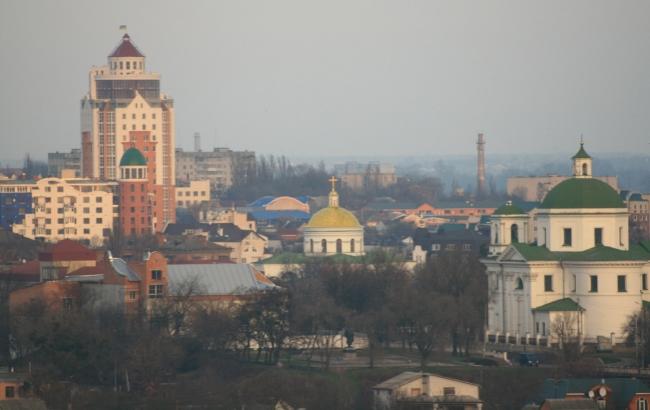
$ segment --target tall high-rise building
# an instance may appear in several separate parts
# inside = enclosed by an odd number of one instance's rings
[[[155,231],[162,231],[167,223],[175,221],[175,141],[173,100],[167,95],[160,92],[160,74],[145,71],[145,57],[134,44],[128,34],[124,34],[119,44],[109,56],[106,65],[91,68],[89,74],[89,92],[81,101],[81,128],[82,150],[81,167],[83,177],[114,180],[119,178],[119,162],[125,151],[132,147],[138,148],[147,159],[147,165],[154,183],[152,187],[153,192],[152,217]]]
[[[486,189],[485,158],[485,142],[483,133],[479,133],[477,143],[477,183],[476,196],[479,198],[484,197],[486,193]]]

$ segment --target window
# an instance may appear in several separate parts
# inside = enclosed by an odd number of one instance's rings
[[[518,233],[518,225],[514,224],[512,224],[511,227],[511,241],[512,243],[516,243],[519,242]]]
[[[102,197],[96,197],[96,203],[101,203],[102,201]]]
[[[587,163],[583,163],[582,166],[582,175],[584,176],[588,176],[588,167]]]
[[[355,241],[356,240],[352,239],[350,241],[350,252],[355,252]]]
[[[524,288],[524,284],[522,279],[521,278],[517,278],[516,281],[515,290],[523,290]]]
[[[73,299],[71,298],[63,298],[62,300],[63,308],[65,311],[69,311],[72,310],[73,306]]]
[[[539,327],[539,322],[536,322],[535,325],[536,333],[539,334],[540,326]]]
[[[161,280],[162,278],[162,271],[160,270],[152,270],[151,272],[151,276],[152,280]]]
[[[590,292],[598,292],[598,276],[596,275],[591,275],[590,278]]]
[[[545,322],[542,322],[542,336],[546,336],[546,329]]]
[[[617,286],[618,292],[627,292],[626,283],[626,276],[624,275],[618,275],[617,278]]]
[[[453,387],[443,387],[443,395],[447,396],[451,395],[455,395],[455,388]]]
[[[545,292],[552,292],[553,290],[553,279],[552,275],[545,275],[544,278],[544,288]]]
[[[5,389],[5,398],[14,398],[15,396],[15,387],[13,386],[6,386]]]
[[[163,295],[163,285],[150,285],[148,290],[150,290],[148,294],[150,298],[161,298]]]
[[[341,252],[342,254],[342,241],[341,239],[337,239],[336,244],[336,252],[340,254]]]
[[[135,291],[129,291],[129,300],[135,300],[137,296],[137,292]]]
[[[567,246],[568,247],[572,246],[572,232],[571,228],[564,228],[564,239],[563,246]]]
[[[637,401],[637,410],[648,410],[648,403],[646,399],[644,398],[639,398]]]
[[[603,229],[601,228],[595,228],[594,231],[594,242],[595,246],[600,246],[603,244],[602,241],[602,237]]]
[[[83,231],[83,233],[87,235],[90,234],[90,229],[86,228],[84,228]]]
[[[647,273],[643,273],[641,276],[642,282],[642,290],[648,290],[648,286],[647,275],[648,277]]]
[[[419,388],[411,388],[411,392],[410,395],[413,396],[420,396],[421,392],[421,389]]]
[[[571,291],[574,292],[576,292],[577,286],[577,278],[575,274],[573,274],[572,277],[572,287]]]
[[[621,246],[624,245],[623,240],[623,227],[619,227],[619,243]]]
[[[310,239],[310,253],[313,253],[314,251],[314,243],[313,239]]]
[[[96,222],[97,224],[101,224],[103,223],[103,219],[101,218],[96,218]]]
[[[83,213],[86,214],[90,213],[90,208],[83,208]]]
[[[96,208],[96,213],[102,213],[103,209],[102,211],[102,208],[98,208],[100,207]]]
[[[322,239],[321,244],[321,252],[323,253],[327,253],[327,243],[326,239]]]

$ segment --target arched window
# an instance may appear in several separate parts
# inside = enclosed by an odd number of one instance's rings
[[[341,239],[337,239],[336,244],[336,252],[340,254],[343,250],[342,249],[342,241]]]
[[[321,252],[323,253],[327,253],[327,243],[326,239],[322,239],[321,244]]]
[[[310,239],[310,253],[314,253],[314,240],[312,239]]]
[[[588,167],[587,163],[583,163],[582,168],[582,174],[583,176],[587,176],[588,174]]]
[[[352,239],[350,241],[350,252],[355,252],[355,241],[356,240]]]
[[[515,290],[523,290],[524,288],[524,284],[522,279],[517,277],[516,282]]]
[[[511,227],[511,243],[515,243],[519,242],[518,233],[518,225],[516,224],[512,224]]]
[[[495,244],[499,244],[499,234],[498,225],[495,225]]]

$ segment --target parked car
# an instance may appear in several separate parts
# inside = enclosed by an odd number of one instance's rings
[[[539,358],[536,354],[524,352],[519,354],[519,362],[520,366],[537,367],[539,366],[540,362]]]

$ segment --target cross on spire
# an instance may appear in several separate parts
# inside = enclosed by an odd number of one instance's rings
[[[329,180],[329,181],[332,185],[332,191],[335,191],[336,186],[336,182],[339,180],[334,176],[332,176]]]

